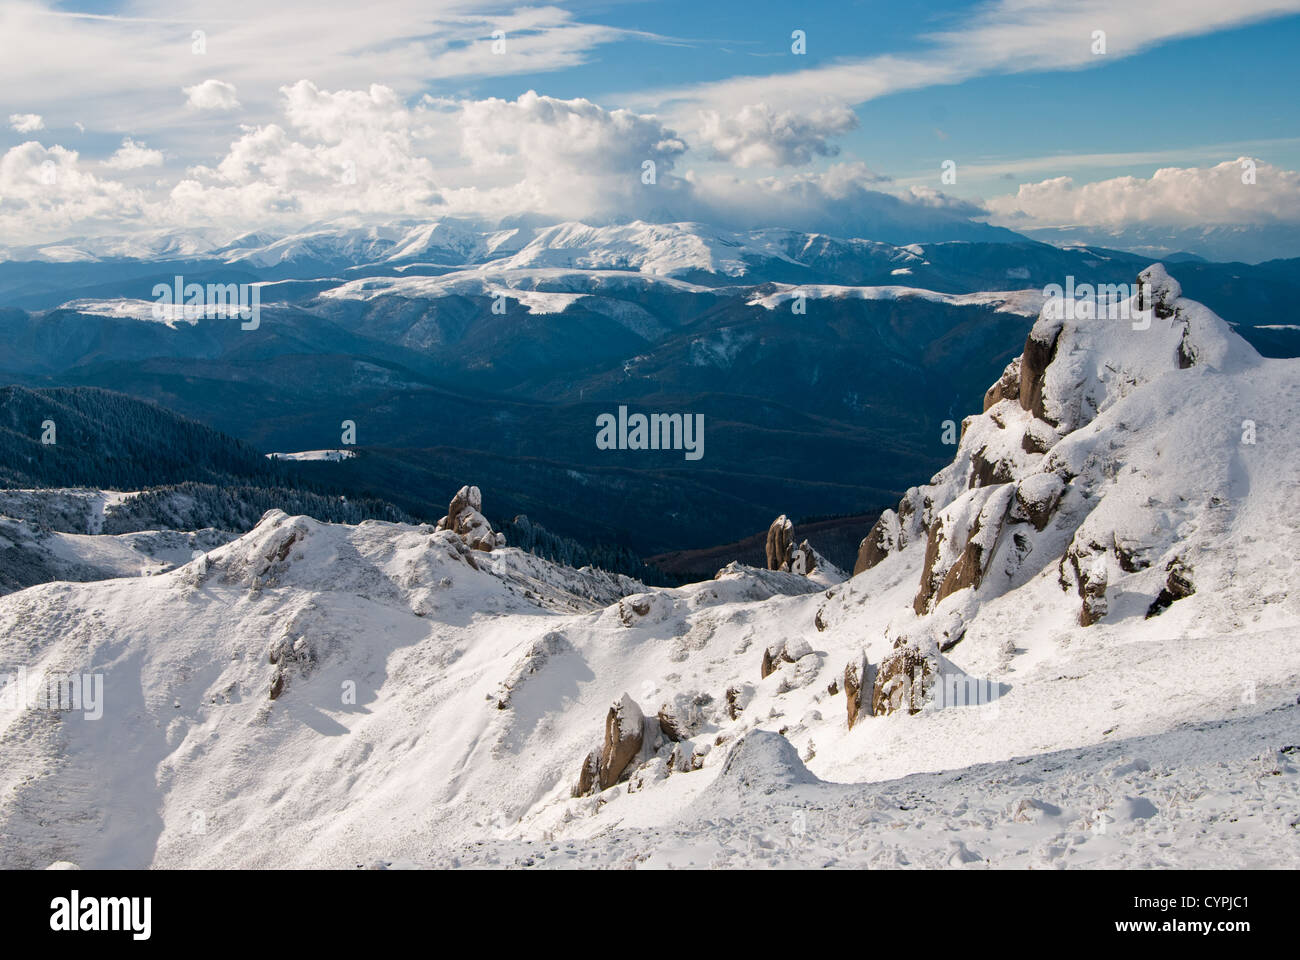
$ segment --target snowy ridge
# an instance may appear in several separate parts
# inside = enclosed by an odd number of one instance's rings
[[[1154,317],[1145,331],[1126,321],[1040,318],[978,415],[967,418],[952,464],[904,497],[864,539],[857,575],[843,582],[731,565],[710,581],[661,590],[591,570],[572,571],[509,548],[475,552],[452,532],[374,522],[348,528],[272,512],[250,533],[169,574],[91,584],[45,584],[0,599],[0,668],[103,673],[106,703],[103,719],[0,710],[0,865],[42,867],[61,859],[89,866],[315,866],[469,864],[719,865],[753,863],[968,866],[1151,865],[1299,865],[1294,839],[1300,733],[1300,517],[1296,516],[1300,361],[1264,360],[1155,266],[1143,276]],[[613,753],[631,755],[608,789],[579,790],[589,759],[609,744],[611,715],[618,721]],[[847,680],[875,676],[851,726]],[[983,691],[975,701],[953,701],[955,689]]]

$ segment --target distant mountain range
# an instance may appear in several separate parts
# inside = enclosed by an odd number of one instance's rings
[[[1032,241],[893,244],[776,229],[730,232],[695,223],[594,226],[578,223],[500,230],[446,219],[435,223],[322,227],[285,237],[251,234],[229,241],[181,233],[10,250],[0,268],[0,380],[29,387],[101,387],[147,399],[248,443],[257,452],[336,449],[349,420],[363,457],[295,466],[418,516],[438,516],[451,492],[467,481],[493,491],[490,512],[502,519],[522,513],[564,537],[625,547],[642,556],[728,544],[766,528],[773,516],[873,514],[950,459],[954,428],[979,407],[985,387],[1018,351],[1050,283],[1132,283],[1149,258],[1096,247],[1060,248]],[[1296,260],[1246,266],[1181,259],[1167,266],[1188,294],[1215,309],[1265,356],[1300,356],[1300,280]],[[705,456],[691,463],[678,451],[599,450],[595,443],[597,416],[619,410],[704,415]],[[257,284],[262,306],[257,330],[227,319],[155,319],[153,288],[184,282]],[[17,426],[30,445],[39,423]]]

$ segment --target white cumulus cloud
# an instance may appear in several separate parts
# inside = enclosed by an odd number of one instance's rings
[[[182,92],[187,95],[187,105],[190,109],[206,111],[228,111],[238,108],[240,104],[237,98],[237,89],[233,84],[214,79],[206,79],[202,83],[182,88]]]
[[[816,156],[835,156],[840,148],[830,142],[830,138],[857,128],[857,119],[853,111],[843,106],[830,106],[807,111],[775,111],[765,103],[746,105],[735,113],[724,115],[716,111],[702,111],[698,137],[711,147],[713,159],[724,160],[743,168],[759,166],[789,166],[807,164]]]
[[[9,122],[12,129],[20,133],[29,133],[39,131],[46,127],[42,116],[32,113],[21,114],[16,113],[10,115]]]
[[[110,158],[104,161],[104,165],[114,169],[129,170],[152,166],[161,166],[165,160],[161,151],[149,148],[143,143],[135,141],[129,138],[124,138],[120,147]]]
[[[1300,223],[1300,174],[1245,156],[1207,167],[1167,167],[1156,170],[1150,178],[1123,176],[1080,185],[1065,176],[1021,185],[1015,194],[992,198],[987,204],[1002,222],[1014,228],[1084,225],[1112,227],[1129,226],[1187,226],[1203,224],[1239,224]]]

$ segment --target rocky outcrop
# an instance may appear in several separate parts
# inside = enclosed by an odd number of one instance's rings
[[[1145,614],[1147,619],[1160,614],[1176,601],[1183,599],[1195,593],[1195,587],[1191,578],[1192,570],[1181,558],[1176,557],[1166,565],[1167,574],[1166,583]]]
[[[1039,473],[1026,478],[1017,485],[1015,495],[1014,518],[1028,520],[1038,532],[1044,530],[1056,509],[1065,490],[1065,483],[1058,475],[1051,473]]]
[[[766,540],[766,561],[768,570],[790,571],[793,558],[793,524],[784,513],[774,521],[769,528]]]
[[[1082,569],[1079,581],[1079,589],[1082,599],[1079,621],[1081,626],[1091,626],[1103,618],[1108,611],[1108,604],[1106,596],[1109,576],[1103,557],[1098,557],[1093,563]]]
[[[874,708],[874,678],[871,666],[863,653],[856,659],[847,664],[845,668],[843,685],[846,696],[846,709],[848,729],[852,729],[865,707],[866,715],[872,715]]]
[[[1003,400],[1019,400],[1020,396],[1021,370],[1021,358],[1017,357],[1006,367],[999,380],[989,387],[984,397],[983,404],[983,412],[987,412],[992,406]]]
[[[968,488],[985,487],[1009,482],[1014,479],[1014,464],[1002,456],[991,456],[988,447],[983,447],[972,454],[970,474],[968,482]]]
[[[638,706],[626,692],[622,698],[611,706],[606,719],[605,741],[600,754],[600,789],[606,789],[614,784],[628,764],[639,752],[643,743],[644,717]]]
[[[596,789],[603,791],[614,785],[631,762],[641,751],[644,741],[645,719],[639,707],[627,693],[611,705],[606,717],[604,741],[600,748],[589,753],[583,762],[578,781],[572,791],[574,797],[584,796]]]
[[[901,637],[896,648],[877,668],[872,693],[872,713],[877,716],[889,715],[905,709],[910,714],[918,714],[924,705],[928,689],[933,680],[934,667],[916,646],[907,643]]]
[[[859,549],[853,572],[854,576],[874,567],[898,547],[901,532],[898,515],[892,510],[885,510],[878,519],[864,539],[860,542]]]
[[[1061,322],[1044,324],[1041,320],[1033,328],[1027,338],[1021,360],[1018,398],[1022,408],[1042,420],[1053,422],[1047,415],[1043,401],[1045,372],[1054,358],[1062,327]]]
[[[480,489],[476,486],[462,486],[450,502],[447,515],[440,519],[436,527],[437,531],[447,530],[459,535],[472,550],[488,551],[505,545],[504,535],[493,531],[481,512],[482,502]]]
[[[798,640],[790,641],[782,640],[766,647],[764,651],[760,670],[762,680],[775,672],[782,663],[796,664],[799,659],[813,652],[806,640]]]
[[[1026,426],[1021,438],[1021,449],[1027,453],[1047,453],[1057,441],[1059,437],[1056,431],[1045,422],[1040,420],[1033,420]]]
[[[793,551],[790,567],[791,572],[805,576],[812,574],[817,568],[817,555],[806,538]]]
[[[919,615],[924,615],[953,593],[968,587],[978,587],[982,581],[1002,531],[1012,497],[1011,485],[973,491],[936,518],[931,525],[919,589],[913,601],[913,609]]]
[[[737,719],[753,697],[754,689],[753,685],[744,682],[744,684],[729,686],[725,693],[725,708],[728,718],[732,720]]]
[[[706,715],[714,701],[713,695],[697,691],[675,693],[672,698],[662,704],[657,713],[658,728],[666,740],[673,742],[680,742],[694,735],[707,721]]]
[[[592,749],[584,759],[578,781],[572,791],[572,796],[577,797],[586,796],[594,791],[599,781],[600,755],[600,749]]]

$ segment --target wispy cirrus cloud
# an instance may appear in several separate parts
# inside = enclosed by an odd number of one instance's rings
[[[1300,11],[1300,0],[1243,0],[1229,4],[1214,0],[1042,0],[997,0],[955,15],[950,27],[920,35],[918,52],[836,60],[813,67],[649,89],[624,97],[621,102],[638,109],[656,110],[689,135],[702,140],[710,138],[717,113],[737,115],[753,108],[781,115],[843,109],[895,93],[957,83],[987,75],[1047,71],[1074,70],[1105,65],[1175,39],[1214,32]],[[1096,31],[1104,32],[1104,54],[1095,53]]]
[[[41,0],[5,0],[0,3],[0,37],[17,38],[0,58],[0,109],[21,98],[10,110],[41,111],[64,126],[94,116],[103,127],[134,128],[192,124],[199,120],[166,91],[197,87],[201,102],[211,102],[213,76],[242,90],[246,121],[256,122],[274,115],[278,87],[306,76],[325,87],[363,87],[379,82],[407,96],[424,91],[430,83],[562,70],[583,62],[599,46],[631,37],[653,40],[655,35],[584,22],[560,6],[517,6],[479,0],[382,0],[327,9],[314,0],[290,0],[269,4],[256,0],[229,0],[220,4],[197,0],[136,0],[122,4],[115,14],[83,13]],[[496,53],[492,34],[505,34],[505,53]]]

